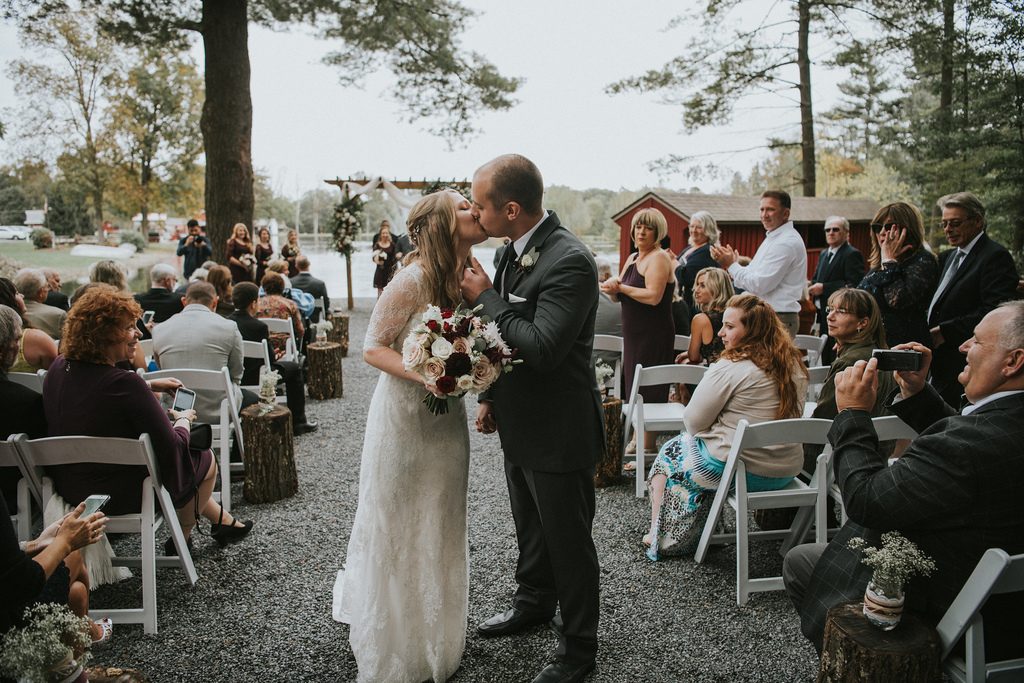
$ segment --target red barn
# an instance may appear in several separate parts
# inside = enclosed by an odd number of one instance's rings
[[[752,257],[763,240],[765,233],[759,219],[760,197],[754,197],[666,192],[649,192],[611,217],[620,227],[620,263],[624,263],[633,248],[630,232],[630,224],[634,214],[642,208],[657,208],[666,216],[671,248],[677,255],[688,242],[689,217],[699,210],[709,211],[716,220],[720,234],[720,242],[734,246],[741,255]],[[850,243],[868,257],[871,249],[869,226],[880,205],[874,200],[792,197],[791,220],[804,239],[808,255],[808,279],[812,276],[816,268],[820,251],[827,247],[823,229],[825,219],[833,215],[844,216],[851,224]]]

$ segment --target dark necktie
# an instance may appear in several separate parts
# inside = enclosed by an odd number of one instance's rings
[[[952,256],[950,265],[946,270],[934,294],[928,310],[928,320],[931,320],[932,311],[938,300],[947,288],[955,275],[965,255],[963,251],[957,248],[957,252]]]
[[[514,271],[515,264],[517,256],[513,243],[510,242],[507,248],[507,254],[508,256],[502,276],[502,292],[503,296],[507,296],[508,290]]]

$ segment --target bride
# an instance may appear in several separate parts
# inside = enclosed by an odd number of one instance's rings
[[[472,246],[487,238],[470,213],[470,203],[455,191],[440,191],[424,197],[412,208],[406,226],[416,248],[409,257],[409,265],[398,272],[377,301],[364,341],[364,359],[382,372],[370,403],[361,462],[358,505],[343,570],[339,572],[334,589],[333,619],[350,624],[350,643],[358,665],[358,681],[415,682],[445,680],[457,670],[465,646],[468,593],[467,528],[466,518],[469,440],[465,409],[461,401],[451,400],[449,413],[435,417],[420,401],[430,388],[422,377],[403,368],[401,346],[429,303],[450,308],[462,301],[458,282]]]

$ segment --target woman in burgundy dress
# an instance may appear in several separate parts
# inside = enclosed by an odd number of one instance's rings
[[[391,234],[389,221],[382,221],[378,235],[375,239],[372,246],[373,260],[376,266],[373,283],[378,292],[378,298],[395,273],[397,265],[397,244]]]
[[[650,366],[672,364],[674,359],[674,325],[671,308],[673,291],[675,283],[673,273],[674,259],[659,245],[667,232],[667,220],[658,209],[648,208],[636,212],[631,223],[631,237],[638,251],[628,257],[619,278],[612,278],[601,285],[602,290],[621,301],[623,340],[623,368],[625,395],[631,397],[635,365]],[[639,392],[645,402],[662,403],[668,399],[669,385],[643,387]],[[645,436],[645,451],[655,450],[656,433],[648,432]]]
[[[246,225],[238,222],[233,229],[232,237],[226,242],[226,254],[234,285],[240,282],[254,282],[253,266],[255,261],[254,247]]]
[[[271,234],[268,228],[264,227],[259,229],[258,233],[258,241],[255,246],[254,251],[257,267],[255,282],[260,282],[274,254],[274,249],[271,240]]]

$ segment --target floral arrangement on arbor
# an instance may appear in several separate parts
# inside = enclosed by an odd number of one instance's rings
[[[466,196],[470,188],[469,184],[462,182],[453,180],[449,181],[438,179],[431,182],[422,189],[422,195],[425,196],[438,191],[451,189]]]
[[[88,620],[76,616],[66,606],[48,603],[36,605],[25,610],[25,626],[10,630],[0,638],[0,676],[26,681],[44,683],[50,680],[59,680],[81,673],[83,664],[89,659],[88,649],[91,644]]]
[[[349,258],[355,249],[354,244],[355,238],[362,226],[363,202],[360,196],[356,194],[345,198],[334,208],[334,222],[333,233],[335,250]]]

